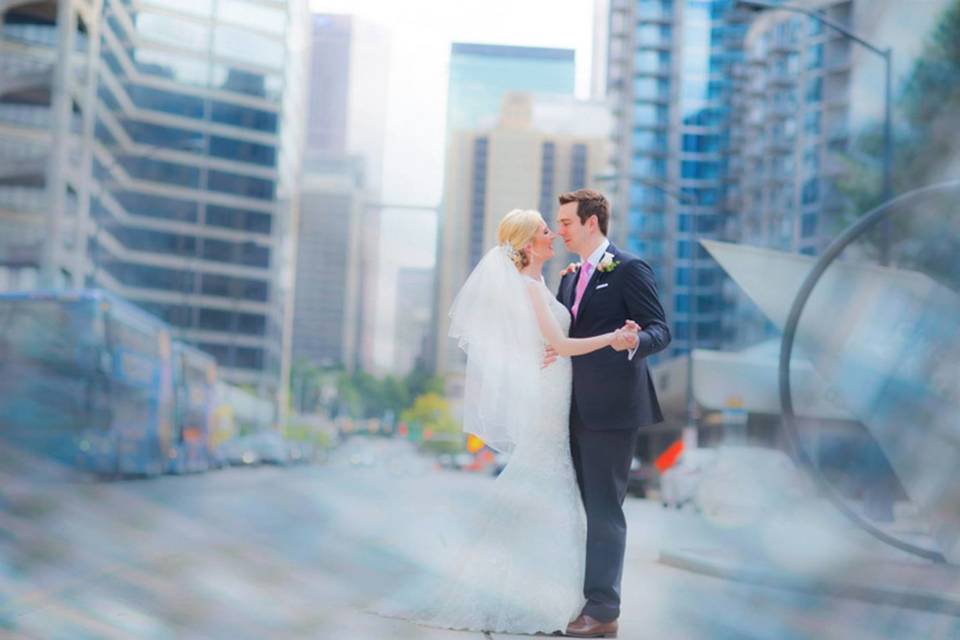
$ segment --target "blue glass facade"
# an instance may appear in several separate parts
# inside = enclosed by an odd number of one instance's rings
[[[691,327],[695,327],[697,347],[716,347],[721,338],[720,319],[722,304],[718,270],[702,248],[693,253],[697,239],[715,237],[721,231],[728,169],[724,156],[728,145],[731,66],[741,58],[744,23],[738,20],[729,0],[635,0],[626,16],[611,12],[611,46],[623,50],[623,56],[610,55],[610,83],[630,83],[629,103],[624,102],[619,112],[622,147],[617,155],[619,173],[632,176],[623,204],[627,209],[626,246],[649,262],[658,277],[674,334],[669,356],[685,353],[691,345]]]
[[[475,129],[485,118],[499,114],[504,95],[512,91],[573,96],[575,86],[575,59],[573,50],[460,43],[453,43],[451,52],[448,94],[447,130]]]

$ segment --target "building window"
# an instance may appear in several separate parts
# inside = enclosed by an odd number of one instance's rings
[[[235,229],[255,232],[267,235],[271,234],[272,218],[270,214],[247,210],[231,208],[218,205],[208,205],[205,220],[207,226]]]
[[[125,210],[129,214],[133,215],[191,222],[196,222],[198,218],[198,205],[196,201],[182,200],[161,196],[122,191],[112,193],[115,198]]]
[[[634,79],[634,98],[638,100],[665,100],[669,99],[669,95],[670,85],[668,80],[663,78],[645,77],[638,77]]]
[[[697,295],[697,310],[704,313],[710,313],[716,310],[716,300],[714,296],[701,296]]]
[[[257,199],[273,200],[275,183],[270,180],[210,169],[208,176],[208,187],[211,191],[215,191]]]
[[[683,161],[681,164],[681,177],[687,179],[717,179],[720,175],[720,162]]]
[[[634,111],[634,126],[662,126],[668,124],[669,120],[669,113],[666,107],[650,104],[640,103],[635,106]]]
[[[823,67],[824,51],[824,44],[817,44],[810,47],[807,52],[807,69],[809,70],[818,69]]]
[[[631,182],[630,189],[630,198],[631,206],[643,208],[661,208],[665,205],[666,199],[665,194],[661,191],[645,185],[639,184],[635,182]]]
[[[639,129],[633,131],[632,148],[634,152],[666,152],[668,143],[667,135],[656,131]]]
[[[210,155],[217,157],[271,167],[276,165],[276,149],[271,146],[216,136],[210,136]]]
[[[543,142],[541,149],[541,177],[540,200],[540,212],[546,212],[552,210],[555,190],[555,144],[552,142]]]
[[[682,150],[686,152],[705,153],[716,152],[720,150],[720,136],[714,135],[694,135],[686,134],[682,136]]]
[[[469,249],[470,269],[479,263],[483,253],[486,182],[487,184],[487,164],[489,149],[489,142],[487,137],[479,137],[474,140],[473,151],[473,160],[472,193],[470,213],[469,238]]]
[[[817,173],[819,168],[819,146],[814,146],[805,150],[803,161],[804,170],[808,175]]]
[[[818,201],[819,197],[819,182],[817,178],[811,178],[803,183],[801,199],[803,205],[812,204]]]
[[[804,238],[809,238],[816,235],[817,223],[817,214],[805,214],[802,216],[801,227],[801,236]]]
[[[570,178],[571,186],[574,190],[585,187],[587,183],[587,175],[588,153],[587,146],[581,143],[573,144],[571,163],[571,174]]]
[[[816,103],[822,101],[822,92],[823,82],[822,77],[818,76],[808,81],[805,95],[807,103]]]
[[[821,113],[818,109],[813,111],[808,111],[805,116],[804,125],[805,133],[812,136],[816,136],[820,134],[821,130]]]
[[[634,73],[652,73],[665,74],[669,72],[670,68],[670,56],[669,52],[641,49],[636,52],[634,58]]]
[[[266,111],[219,101],[212,101],[211,121],[219,123],[255,130],[277,133],[278,117],[276,113]]]
[[[662,179],[666,177],[667,167],[666,161],[662,159],[641,156],[639,157],[634,157],[631,164],[631,172],[635,175],[642,176],[648,178],[652,177]]]

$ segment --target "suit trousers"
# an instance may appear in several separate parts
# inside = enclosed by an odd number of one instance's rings
[[[604,622],[619,618],[621,585],[626,539],[626,522],[622,507],[626,494],[629,470],[635,450],[639,433],[639,429],[613,430],[589,429],[584,425],[574,400],[571,407],[571,453],[587,517],[587,540],[584,594],[587,601],[582,613]]]

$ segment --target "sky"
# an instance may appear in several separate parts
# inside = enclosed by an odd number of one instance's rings
[[[443,139],[450,43],[467,42],[576,49],[577,96],[588,97],[589,91],[594,1],[590,0],[410,0],[312,0],[312,11],[353,15],[378,24],[390,33],[388,109],[383,176],[383,202],[396,204],[435,207],[441,199],[443,172]],[[375,361],[379,368],[389,368],[393,355],[394,314],[397,302],[395,286],[397,269],[403,266],[424,267],[433,265],[435,250],[435,214],[429,211],[386,210],[383,215],[380,246],[380,269]]]

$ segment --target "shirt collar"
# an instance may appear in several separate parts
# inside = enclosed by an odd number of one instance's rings
[[[598,248],[591,254],[587,260],[595,269],[601,260],[604,253],[609,248],[610,244],[609,240],[605,238]]]

